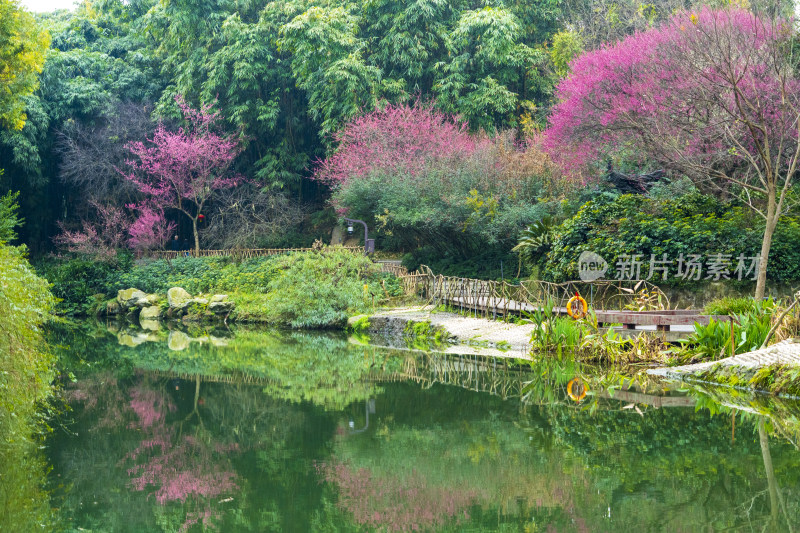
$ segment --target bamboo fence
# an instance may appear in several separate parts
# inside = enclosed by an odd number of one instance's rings
[[[400,277],[406,293],[419,295],[431,305],[447,305],[477,316],[492,317],[532,313],[551,305],[555,313],[565,313],[568,301],[577,293],[585,299],[591,308],[601,311],[630,309],[639,311],[669,309],[669,299],[656,285],[645,281],[625,280],[600,280],[592,282],[572,281],[561,283],[553,283],[535,280],[513,284],[503,281],[480,280],[433,274],[429,267],[422,265],[418,271]]]
[[[218,250],[206,249],[196,252],[195,250],[179,251],[165,250],[145,251],[138,255],[139,258],[170,259],[175,259],[181,257],[232,257],[241,260],[259,257],[285,254],[297,252],[308,252],[318,250],[318,248],[259,248],[255,249],[222,249]],[[341,249],[353,252],[363,252],[363,246],[342,246]]]
[[[406,358],[403,370],[391,373],[373,371],[367,376],[367,380],[378,382],[403,382],[412,381],[417,383],[425,390],[436,384],[446,384],[477,392],[483,392],[498,396],[503,399],[514,398],[522,398],[526,384],[525,375],[520,369],[510,366],[504,361],[477,355],[426,354],[422,356]]]
[[[402,278],[410,275],[409,271],[401,265],[394,264],[392,263],[378,262],[381,268],[381,271],[392,274],[398,277],[398,278]]]

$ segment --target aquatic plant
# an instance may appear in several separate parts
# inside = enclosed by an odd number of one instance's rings
[[[674,351],[684,360],[714,360],[725,357],[734,353],[742,353],[758,349],[762,346],[771,328],[776,305],[770,301],[764,302],[758,302],[753,305],[751,310],[741,314],[732,314],[732,321],[710,319],[708,326],[695,323],[694,330],[688,337],[682,340],[682,347]]]
[[[408,347],[414,349],[426,351],[438,349],[441,349],[449,343],[450,335],[447,330],[440,326],[433,326],[430,321],[408,321],[404,327],[403,337]]]

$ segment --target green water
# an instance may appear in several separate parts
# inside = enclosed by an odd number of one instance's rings
[[[249,330],[176,333],[109,331],[86,323],[79,329],[58,329],[50,334],[59,356],[75,368],[75,383],[67,379],[63,394],[72,410],[61,414],[44,449],[52,469],[47,477],[58,530],[139,532],[216,530],[221,532],[458,531],[545,532],[590,531],[794,531],[800,530],[800,452],[796,449],[797,405],[720,397],[715,391],[663,394],[664,385],[649,380],[609,398],[606,388],[627,385],[612,373],[560,364],[508,367],[474,356],[424,355],[355,344],[340,336]],[[578,404],[566,395],[566,382],[579,374],[590,391]],[[721,406],[720,399],[766,416]]]

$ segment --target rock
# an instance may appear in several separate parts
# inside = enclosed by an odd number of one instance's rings
[[[157,320],[161,315],[161,310],[159,306],[155,305],[151,305],[142,309],[139,315],[140,322],[144,320]]]
[[[234,307],[234,303],[229,301],[213,301],[208,304],[208,310],[215,314],[226,314],[230,312]]]
[[[185,349],[189,346],[190,342],[190,338],[184,332],[177,330],[171,330],[168,339],[168,346],[170,350],[176,351],[180,351]]]
[[[137,307],[142,308],[153,306],[157,304],[159,300],[158,295],[154,294],[147,294],[143,297],[138,299],[135,304]]]
[[[154,332],[160,330],[161,326],[161,321],[154,319],[146,319],[142,320],[140,317],[140,325],[143,330],[153,331]]]
[[[167,295],[170,308],[174,308],[183,309],[188,306],[189,302],[192,300],[192,296],[185,290],[179,287],[173,287],[168,290]]]
[[[199,298],[194,298],[189,301],[189,303],[192,303],[197,304],[202,306],[206,306],[209,304],[209,300],[205,298],[201,298],[197,297]]]
[[[139,300],[147,296],[144,292],[135,288],[128,288],[130,289],[119,290],[117,296],[117,301],[122,309],[128,309],[136,305]]]
[[[120,332],[117,336],[119,344],[124,346],[135,347],[148,341],[147,335],[142,333],[133,334],[126,332]]]
[[[210,303],[225,302],[229,299],[227,294],[216,294],[212,296],[211,296],[209,300]]]
[[[106,309],[106,315],[115,315],[119,314],[121,309],[119,304],[116,300],[112,300],[107,302]]]

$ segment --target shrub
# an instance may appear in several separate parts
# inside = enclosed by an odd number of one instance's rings
[[[620,255],[642,255],[642,278],[647,276],[651,254],[660,259],[665,253],[668,260],[676,260],[680,255],[701,254],[705,260],[716,254],[729,254],[733,259],[732,272],[741,253],[750,258],[758,254],[763,233],[763,221],[751,212],[697,192],[691,192],[683,196],[666,199],[656,199],[638,195],[619,195],[603,194],[583,205],[576,215],[566,220],[554,230],[551,251],[536,258],[546,280],[559,282],[577,278],[577,259],[583,251],[596,252],[610,264],[605,278],[616,277],[615,265]],[[776,281],[789,281],[800,280],[800,252],[796,244],[800,239],[800,226],[796,219],[784,218],[776,233],[770,260],[769,279]],[[669,280],[662,280],[659,272],[652,281],[658,284],[678,284],[673,267]]]
[[[193,294],[215,292],[233,293],[237,319],[265,321],[297,327],[327,327],[339,325],[345,321],[349,311],[363,311],[371,304],[404,293],[399,279],[391,274],[379,272],[378,267],[367,257],[341,249],[327,248],[321,251],[280,256],[260,257],[237,262],[229,257],[183,257],[171,260],[152,260],[123,264],[106,263],[77,258],[59,262],[52,260],[42,263],[40,269],[54,285],[54,291],[61,300],[58,310],[64,314],[89,314],[106,298],[114,297],[119,289],[134,287],[149,293],[166,293],[169,288],[179,286]]]
[[[548,158],[532,143],[517,143],[511,133],[490,137],[470,134],[463,123],[418,103],[414,106],[390,106],[354,120],[337,135],[339,149],[317,168],[315,178],[335,185],[333,203],[350,216],[368,221],[376,226],[384,248],[413,249],[422,246],[436,246],[440,250],[463,258],[490,245],[508,246],[524,226],[553,210],[553,205],[539,202],[539,196],[551,196],[560,191],[551,176]]]
[[[16,229],[22,222],[18,214],[18,201],[19,193],[10,192],[0,197],[0,243],[9,243],[17,238]],[[2,170],[0,170],[0,175],[2,175]]]
[[[125,264],[100,261],[86,257],[77,257],[68,260],[58,259],[46,259],[36,263],[37,272],[51,284],[53,295],[58,299],[57,310],[60,314],[71,315],[77,315],[90,314],[95,303],[95,294],[108,294],[113,281],[125,267]]]
[[[685,358],[704,360],[714,360],[726,357],[730,355],[732,339],[734,343],[735,353],[742,353],[759,349],[765,340],[771,326],[772,316],[771,312],[750,311],[745,313],[735,315],[733,339],[730,330],[730,322],[711,319],[708,325],[704,326],[696,323],[694,331],[690,334],[684,346],[682,353]]]
[[[726,297],[710,301],[703,310],[703,314],[714,315],[723,315],[742,314],[754,311],[758,306],[756,301],[751,297],[744,297],[738,298],[730,297]]]
[[[492,247],[486,246],[481,252],[477,252],[466,258],[456,255],[442,252],[439,248],[432,246],[427,246],[403,256],[403,265],[410,271],[417,270],[421,264],[427,265],[437,274],[477,279],[510,280],[514,279],[519,269],[519,259],[506,247],[496,246]]]
[[[29,424],[33,417],[36,403],[43,400],[49,395],[53,368],[51,355],[41,348],[42,343],[40,326],[49,318],[55,302],[46,281],[37,276],[26,260],[24,247],[12,247],[0,243],[0,335],[0,426],[3,430],[3,449],[13,443],[26,441],[32,437]]]
[[[192,293],[215,291],[239,291],[261,293],[266,292],[269,281],[274,274],[274,257],[261,257],[249,259],[238,263],[227,257],[182,257],[172,260],[159,260],[142,262],[128,272],[122,274],[112,286],[113,291],[134,286],[146,292],[164,293],[171,287],[180,286]]]
[[[266,305],[269,321],[276,323],[284,323],[296,328],[321,328],[343,325],[350,314],[362,312],[368,308],[371,301],[369,281],[376,278],[378,268],[368,257],[333,247],[323,249],[317,252],[299,253],[281,257],[276,260],[277,275],[269,284],[269,293]]]

